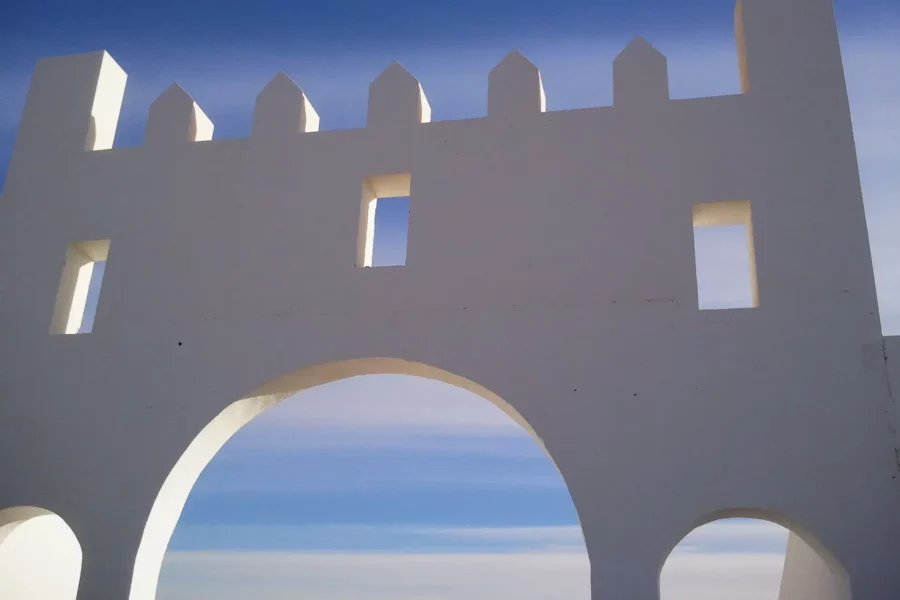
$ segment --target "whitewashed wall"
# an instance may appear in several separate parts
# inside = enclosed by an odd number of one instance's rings
[[[111,150],[126,74],[103,52],[46,59],[35,69],[0,208],[0,507],[40,506],[59,514],[74,530],[85,554],[78,600],[152,598],[161,555],[196,473],[236,428],[283,395],[344,376],[388,372],[421,375],[461,385],[500,405],[540,439],[565,477],[578,510],[591,562],[593,600],[656,600],[661,563],[685,532],[717,516],[761,516],[790,527],[817,557],[850,579],[854,600],[900,598],[900,471],[869,246],[839,47],[830,0],[743,0],[737,10],[745,94],[712,98],[668,100],[665,58],[639,39],[615,62],[615,106],[547,113],[539,72],[515,52],[491,73],[487,118],[433,123],[423,89],[402,67],[392,66],[371,86],[368,126],[358,130],[320,131],[313,103],[282,76],[260,95],[250,139],[214,140],[213,125],[183,90],[172,87],[152,106],[143,147]],[[698,311],[692,228],[698,214],[751,225],[758,307],[740,310]],[[407,267],[365,268],[365,197],[409,173],[411,214]],[[107,270],[92,334],[49,333],[76,290],[65,262],[73,244],[109,240]]]

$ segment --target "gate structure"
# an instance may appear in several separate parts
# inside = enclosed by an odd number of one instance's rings
[[[34,72],[0,204],[0,507],[11,520],[38,509],[59,515],[76,535],[84,554],[77,600],[152,600],[162,555],[193,480],[228,436],[267,405],[308,386],[366,373],[408,373],[458,384],[498,404],[540,440],[566,480],[581,521],[591,564],[592,600],[656,600],[660,568],[672,548],[692,528],[721,516],[763,517],[792,529],[781,600],[888,600],[900,597],[900,459],[895,402],[900,390],[900,339],[882,335],[842,63],[831,0],[740,0],[736,18],[743,94],[672,101],[664,57],[639,38],[615,60],[614,106],[547,113],[539,71],[515,51],[490,72],[487,117],[434,123],[420,83],[395,64],[370,86],[367,126],[357,130],[319,131],[317,114],[301,89],[280,75],[259,94],[250,138],[212,140],[213,124],[186,93],[174,85],[151,106],[143,147],[112,149],[126,75],[105,51],[41,60]],[[746,226],[754,306],[727,310],[699,310],[693,226],[729,223]],[[370,267],[375,198],[409,194],[411,211],[406,267]],[[95,262],[107,262],[93,331],[79,334]]]

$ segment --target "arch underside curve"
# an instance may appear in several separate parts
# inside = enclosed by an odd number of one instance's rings
[[[53,515],[51,511],[41,508],[33,506],[18,506],[0,510],[0,544],[11,535],[14,530],[29,520],[37,517]]]
[[[536,442],[555,465],[545,445],[534,429],[516,409],[494,392],[467,378],[427,364],[402,359],[378,357],[353,359],[325,363],[299,369],[270,381],[229,405],[205,426],[188,446],[171,470],[160,489],[149,514],[135,559],[129,600],[154,600],[161,566],[168,544],[191,490],[205,467],[236,432],[268,408],[302,391],[344,379],[367,375],[405,375],[439,381],[471,392],[494,404],[524,429]]]

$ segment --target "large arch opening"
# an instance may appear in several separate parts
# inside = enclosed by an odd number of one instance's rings
[[[698,521],[669,554],[659,572],[660,600],[700,600],[727,597],[737,600],[852,600],[849,575],[835,555],[823,545],[821,541],[800,524],[777,513],[755,509],[721,510]]]
[[[0,510],[0,598],[15,600],[74,600],[77,594],[82,562],[82,549],[74,533],[61,517],[47,510],[35,507],[14,507]]]
[[[263,386],[227,407],[200,432],[177,462],[164,483],[150,513],[136,559],[130,600],[153,600],[156,595],[163,558],[195,483],[223,446],[252,420],[277,405],[261,422],[290,406],[302,407],[309,395],[323,393],[328,388],[375,378],[414,380],[453,389],[469,396],[498,415],[523,437],[532,450],[553,472],[569,506],[573,522],[564,526],[504,526],[501,531],[503,548],[496,552],[482,552],[475,569],[487,578],[487,571],[502,572],[518,578],[551,567],[575,583],[568,597],[589,599],[590,576],[584,540],[572,500],[558,470],[534,430],[515,409],[493,392],[465,378],[431,366],[398,359],[375,358],[351,360],[320,365],[293,372]],[[425,526],[395,528],[392,534],[401,548],[413,547],[429,536],[451,537],[458,546],[472,549],[467,554],[471,559],[476,549],[491,546],[489,538],[499,532],[474,524],[464,530]],[[427,552],[416,558],[416,566],[405,577],[415,574],[418,581],[394,581],[392,585],[448,585],[449,573],[466,569],[459,552],[451,556]],[[384,572],[396,569],[395,557],[369,555],[369,562],[353,567],[353,573],[384,579]],[[439,563],[447,576],[444,581],[423,581],[418,573],[434,571]],[[320,576],[335,568],[332,556],[314,557]],[[515,565],[506,550],[510,543],[529,550],[529,557],[523,551]],[[404,420],[411,406],[407,404],[395,409],[394,417]],[[555,553],[548,562],[545,555],[534,552],[536,544]],[[220,567],[231,574],[246,568],[246,564],[227,566]],[[347,530],[331,530],[327,535],[348,536]],[[235,436],[237,444],[255,424]],[[282,560],[283,556],[268,555],[268,562]],[[282,400],[303,393],[282,405]],[[394,588],[394,597],[404,597]],[[449,394],[441,401],[452,402]],[[231,453],[230,444],[224,455]],[[535,576],[536,586],[542,582]]]

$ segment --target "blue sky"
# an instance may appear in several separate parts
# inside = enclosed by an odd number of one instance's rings
[[[273,408],[237,434],[205,470],[185,508],[164,565],[158,598],[165,600],[210,596],[232,600],[255,597],[381,600],[517,597],[528,598],[588,598],[588,567],[574,509],[558,473],[531,440],[500,411],[468,393],[436,383],[401,377],[368,377],[336,383],[304,393]],[[611,103],[611,61],[634,34],[644,35],[669,57],[672,93],[676,98],[738,92],[732,0],[530,1],[451,0],[426,3],[407,0],[251,3],[160,0],[153,2],[30,2],[0,9],[0,181],[5,173],[32,66],[42,56],[107,49],[130,76],[115,145],[140,145],[148,106],[173,80],[183,85],[216,125],[216,139],[248,135],[255,94],[281,69],[306,90],[326,130],[364,126],[368,85],[388,63],[398,60],[422,82],[437,120],[485,115],[488,71],[512,48],[518,48],[541,68],[550,111]],[[839,17],[885,333],[900,334],[900,242],[895,234],[900,218],[900,6],[895,0],[836,0]],[[679,548],[663,572],[663,600],[729,598],[744,600],[774,598],[785,537],[777,526],[730,521],[696,531]],[[740,232],[703,232],[705,286],[711,305],[738,301],[747,295],[746,282],[728,267],[741,259],[733,243]],[[377,213],[376,262],[399,262],[406,249],[401,232],[409,204]]]

